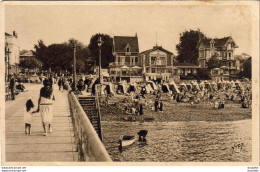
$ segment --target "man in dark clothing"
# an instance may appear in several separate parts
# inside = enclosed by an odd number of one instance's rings
[[[159,103],[159,94],[157,94],[155,100],[154,107],[155,105],[155,112],[157,112]]]
[[[58,82],[59,87],[59,91],[60,89],[63,93],[64,83],[65,85],[65,79],[63,75],[63,73]]]
[[[15,80],[14,75],[11,75],[10,85],[11,93],[11,99],[14,100],[15,100],[14,90],[15,88]]]

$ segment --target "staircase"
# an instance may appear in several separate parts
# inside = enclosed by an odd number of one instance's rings
[[[96,100],[95,96],[80,96],[79,95],[78,100],[82,107],[89,119],[97,133],[101,141],[102,141],[101,123],[100,112],[97,101]]]

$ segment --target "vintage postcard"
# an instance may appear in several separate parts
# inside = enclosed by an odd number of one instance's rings
[[[3,166],[26,166],[30,165],[53,166],[82,166],[97,165],[122,166],[126,165],[137,166],[259,166],[259,1],[203,1],[185,2],[175,1],[73,2],[44,2],[18,1],[16,2],[1,2],[1,69],[1,119],[1,157]]]

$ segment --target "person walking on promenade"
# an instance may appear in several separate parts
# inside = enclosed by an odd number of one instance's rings
[[[62,73],[62,75],[59,79],[58,83],[59,87],[59,90],[63,92],[65,81],[64,75]]]
[[[14,75],[11,74],[10,86],[11,92],[11,99],[14,100],[15,100],[15,92],[14,94],[15,88],[15,79]]]
[[[33,117],[33,113],[35,113],[31,110],[34,108],[34,105],[31,99],[32,98],[29,98],[26,103],[26,107],[24,112],[24,116],[25,130],[25,134],[27,134],[31,135],[31,130],[32,122],[34,121]]]
[[[53,76],[52,75],[51,73],[49,80],[50,84],[51,84],[51,88],[52,87],[54,80]]]
[[[49,80],[44,80],[43,85],[45,86],[41,88],[40,93],[39,99],[38,102],[38,107],[37,112],[40,112],[42,120],[42,123],[44,131],[44,135],[47,136],[47,131],[48,127],[49,129],[50,134],[52,131],[53,113],[53,100],[55,100],[55,98],[53,92],[52,85]]]

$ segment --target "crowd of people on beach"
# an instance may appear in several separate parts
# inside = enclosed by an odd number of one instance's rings
[[[225,102],[232,102],[241,104],[241,108],[250,108],[252,103],[252,86],[250,81],[241,82],[237,80],[236,82],[232,81],[221,81],[217,82],[211,81],[205,81],[199,82],[193,81],[185,83],[181,83],[177,84],[173,81],[167,83],[165,82],[160,83],[151,81],[140,83],[130,83],[122,82],[118,83],[104,82],[100,88],[99,93],[104,99],[107,105],[110,97],[116,97],[119,95],[124,95],[125,97],[123,100],[125,114],[138,115],[144,115],[144,106],[148,105],[147,95],[150,94],[154,102],[152,106],[150,107],[153,112],[163,112],[164,108],[164,101],[167,99],[172,101],[177,104],[180,103],[188,103],[191,105],[202,103],[202,102],[211,105],[214,109],[218,110],[226,108]],[[45,136],[47,135],[47,131],[52,132],[53,108],[52,103],[55,99],[53,92],[53,84],[57,84],[61,93],[65,89],[67,89],[67,83],[72,87],[74,83],[72,77],[66,77],[62,74],[58,76],[52,75],[48,77],[41,77],[40,79],[43,84],[43,86],[40,91],[37,110],[33,112],[34,104],[31,97],[27,101],[24,115],[25,127],[25,134],[31,134],[31,126],[33,119],[33,114],[37,112],[41,114],[42,124]],[[99,83],[98,77],[87,77],[81,76],[76,83],[76,87],[80,94],[95,95],[95,85]],[[15,98],[15,90],[22,92],[27,91],[24,85],[12,75],[10,82],[10,87],[13,101]]]

